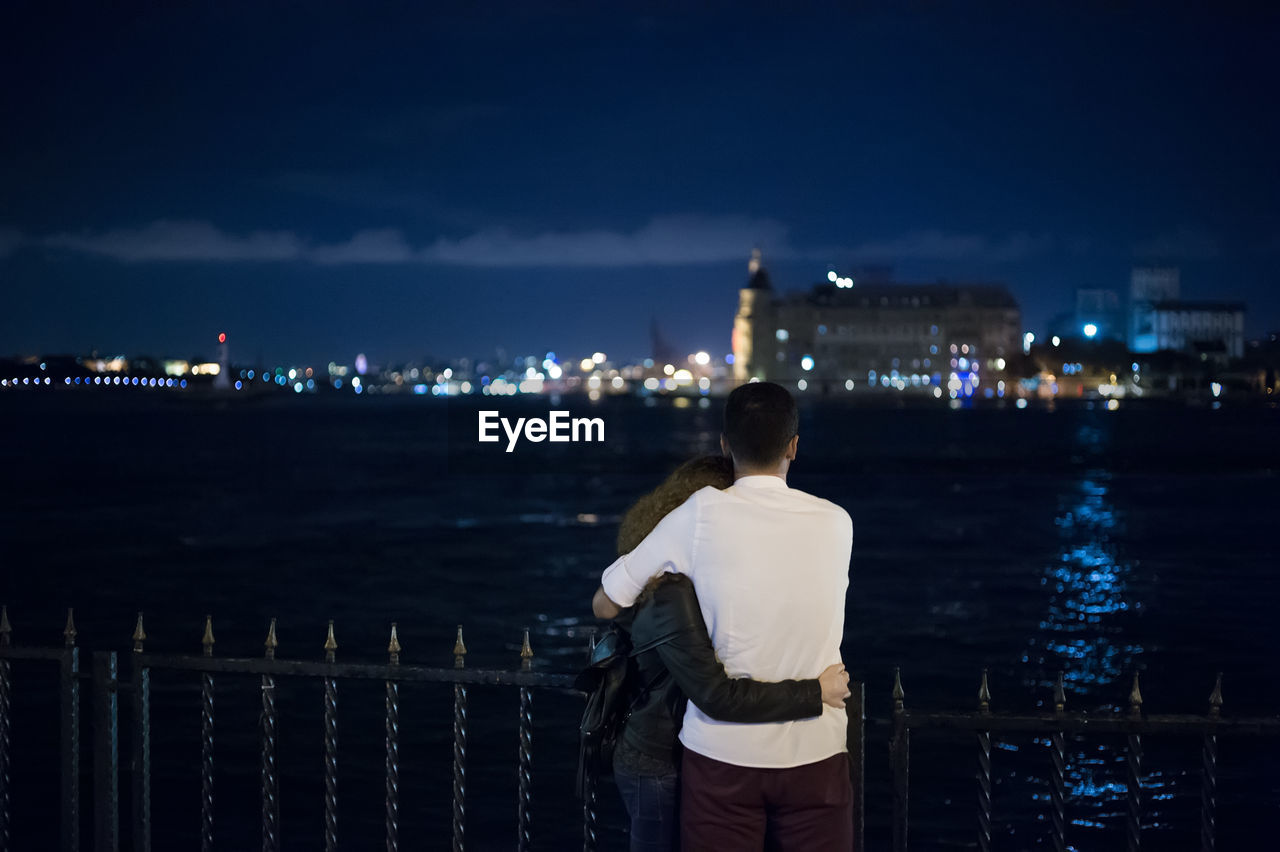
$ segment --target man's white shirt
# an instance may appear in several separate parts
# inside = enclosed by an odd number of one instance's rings
[[[852,523],[847,513],[835,504],[789,487],[779,476],[743,476],[727,489],[703,488],[666,516],[631,553],[621,556],[604,573],[601,584],[609,598],[623,608],[632,605],[648,579],[664,570],[686,574],[693,580],[708,631],[728,675],[767,681],[813,678],[829,665],[839,662],[852,539]],[[685,746],[706,757],[740,766],[786,768],[816,762],[846,750],[846,713],[824,704],[820,717],[788,722],[746,724],[715,721],[689,703],[680,737]]]

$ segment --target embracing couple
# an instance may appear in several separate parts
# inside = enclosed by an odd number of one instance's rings
[[[786,477],[797,450],[798,412],[789,392],[777,384],[754,382],[735,389],[726,402],[721,446],[727,458],[709,457],[688,462],[626,514],[619,536],[619,558],[605,570],[592,604],[597,617],[614,619],[631,631],[633,646],[648,649],[635,657],[643,689],[636,697],[614,755],[614,775],[631,819],[631,849],[736,852],[740,850],[851,850],[853,842],[852,797],[846,741],[848,679],[840,655],[852,538],[851,519],[841,507],[788,486]]]

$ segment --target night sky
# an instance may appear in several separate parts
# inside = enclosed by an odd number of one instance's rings
[[[648,355],[651,318],[676,345],[724,354],[750,248],[760,246],[776,283],[797,288],[863,263],[891,264],[899,280],[997,280],[1010,285],[1032,331],[1073,306],[1075,287],[1126,288],[1135,263],[1181,266],[1184,297],[1245,300],[1249,335],[1280,328],[1280,111],[1276,107],[1280,13],[1257,4],[931,3],[868,4],[850,12],[810,5],[804,14],[730,4],[436,4],[217,3],[15,4],[0,10],[0,299],[0,355],[99,351],[164,356],[211,355],[216,332],[228,331],[236,360],[347,361],[366,351],[371,361],[535,353]]]

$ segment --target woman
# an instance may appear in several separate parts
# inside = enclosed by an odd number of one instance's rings
[[[679,750],[678,735],[687,699],[712,718],[727,722],[756,723],[794,720],[821,715],[823,702],[842,709],[848,693],[848,676],[841,664],[828,667],[819,678],[768,683],[727,676],[712,646],[691,581],[683,575],[662,573],[649,582],[634,606],[618,615],[616,622],[631,633],[634,647],[657,645],[635,656],[639,685],[628,699],[630,712],[614,754],[614,776],[631,820],[631,851],[653,852],[679,849],[679,822],[677,817]],[[667,514],[703,487],[727,488],[733,481],[732,462],[726,457],[706,456],[685,463],[654,491],[640,499],[623,518],[618,537],[618,553],[630,552]]]

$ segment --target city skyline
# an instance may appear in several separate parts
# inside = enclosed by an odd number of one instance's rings
[[[592,338],[597,345],[578,348],[561,346],[547,334],[540,338],[542,342],[520,349],[500,341],[485,349],[483,345],[463,344],[457,351],[447,352],[409,346],[393,353],[375,340],[363,351],[322,352],[307,358],[278,350],[268,354],[266,347],[235,339],[236,363],[260,367],[272,364],[290,366],[336,364],[352,367],[364,360],[377,369],[405,366],[455,365],[485,361],[498,365],[561,353],[563,363],[576,363],[580,356],[588,357],[605,349],[618,355],[609,360],[628,364],[657,359],[680,360],[685,356],[673,353],[710,353],[712,358],[732,364],[732,338],[723,346],[686,346],[671,337],[655,315],[647,324],[643,342],[630,351],[617,346],[616,329],[597,329]],[[196,341],[184,341],[165,351],[127,343],[112,347],[38,347],[23,351],[0,352],[0,359],[34,359],[57,357],[105,359],[210,360],[212,351],[229,340],[225,330]],[[1035,329],[1024,317],[1020,327],[1036,340],[1076,338],[1082,341],[1111,339],[1126,343],[1124,329],[1110,329],[1103,335],[1095,323],[1082,320],[1079,306],[1073,312],[1067,301]],[[866,279],[839,278],[840,284],[858,292],[865,285],[876,293],[899,290],[908,293],[924,288],[952,287],[1006,290],[1004,283],[958,281],[942,277],[929,282],[889,282],[887,266],[853,270],[873,276]],[[1252,317],[1246,327],[1260,329],[1259,333],[1242,337],[1241,342],[1259,346],[1275,339],[1276,318]],[[814,289],[837,280],[837,272],[828,270],[826,281],[816,280],[803,287],[780,286],[776,292],[792,300],[806,300]],[[1121,308],[1132,302],[1122,287],[1099,289],[1084,288],[1070,295],[1109,293],[1118,298]],[[1178,268],[1133,268],[1130,272],[1178,273]],[[1183,305],[1217,307],[1221,302],[1192,299]],[[746,286],[752,277],[749,271],[739,286]],[[1247,304],[1232,302],[1237,307],[1247,311]],[[1102,322],[1102,312],[1091,318]],[[731,320],[728,337],[734,333]],[[231,336],[240,338],[234,329]]]
[[[1197,11],[1144,4],[989,8],[986,18],[955,8],[777,14],[758,7],[707,7],[679,13],[507,6],[491,16],[462,10],[409,12],[402,18],[322,3],[303,21],[280,6],[245,12],[221,9],[85,10],[71,23],[35,6],[8,11],[9,31],[25,34],[2,59],[16,84],[0,96],[13,130],[0,144],[0,177],[9,194],[0,217],[1,353],[141,351],[188,355],[193,344],[227,329],[242,352],[266,361],[317,362],[362,351],[381,362],[490,352],[612,349],[630,358],[647,354],[651,319],[679,349],[726,352],[747,255],[759,245],[779,287],[797,290],[863,264],[888,264],[899,281],[1000,282],[1014,292],[1029,330],[1072,308],[1076,288],[1125,290],[1133,266],[1177,265],[1185,297],[1247,302],[1247,337],[1272,332],[1280,306],[1273,268],[1280,253],[1280,176],[1274,163],[1280,120],[1265,104],[1274,10]]]

